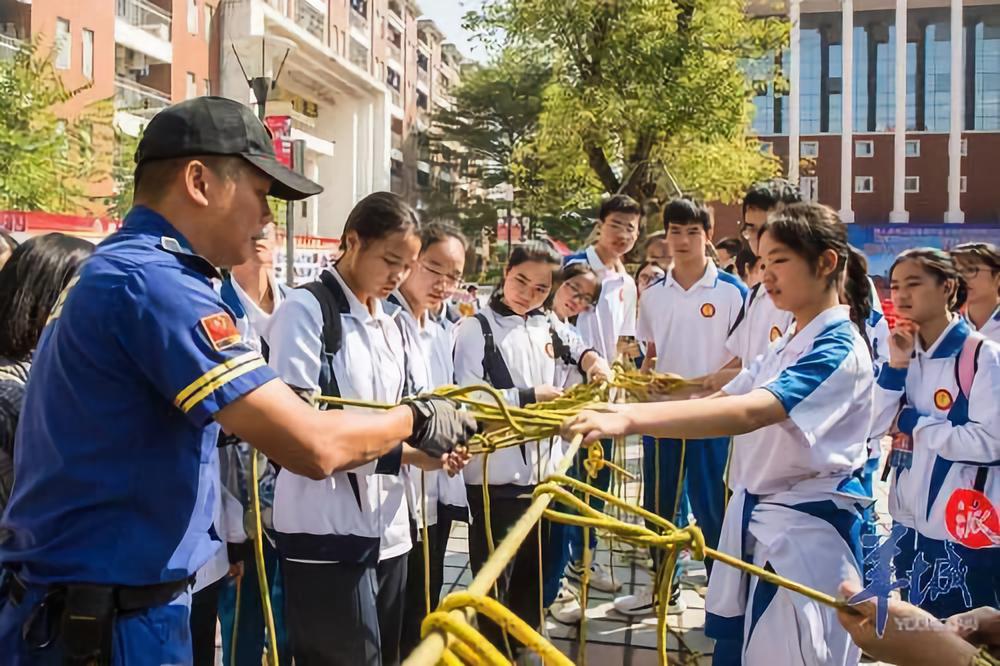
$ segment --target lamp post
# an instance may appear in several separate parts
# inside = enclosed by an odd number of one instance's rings
[[[264,123],[266,116],[266,106],[270,92],[275,88],[289,54],[298,46],[290,40],[272,35],[263,35],[258,38],[249,37],[232,44],[232,49],[244,78],[253,95],[258,117]],[[287,286],[294,286],[294,204],[289,201],[286,205],[286,241],[285,278]],[[304,141],[296,140],[292,142],[292,168],[299,173],[303,173],[304,149]],[[249,74],[244,62],[244,58],[250,68]],[[270,44],[271,59],[267,58]],[[280,53],[280,62],[274,66]],[[274,70],[274,76],[269,75]],[[245,57],[240,56],[241,51]]]

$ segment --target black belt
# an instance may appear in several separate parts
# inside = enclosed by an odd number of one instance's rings
[[[113,597],[115,608],[118,613],[132,613],[167,604],[175,599],[194,583],[194,576],[182,580],[145,586],[105,586],[113,588]],[[8,586],[9,590],[9,597],[15,604],[20,605],[24,598],[28,589],[26,584],[15,574],[8,572],[9,576]],[[57,593],[69,585],[56,584],[50,587],[51,591]]]

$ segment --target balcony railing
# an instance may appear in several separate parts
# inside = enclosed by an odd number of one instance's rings
[[[319,12],[307,3],[303,1],[296,4],[296,15],[295,20],[297,24],[320,41],[325,43],[325,25],[327,21],[326,14]]]
[[[0,61],[13,60],[15,56],[21,49],[22,44],[21,40],[6,35],[0,34]]]
[[[402,107],[402,96],[401,92],[390,87],[392,103],[398,107]]]
[[[367,16],[362,12],[367,10],[366,5],[364,8],[354,7],[352,11],[349,12],[350,16],[350,27],[355,28],[367,35],[368,34],[369,24]]]
[[[116,15],[131,25],[139,28],[164,41],[170,41],[171,35],[172,16],[170,12],[145,0],[116,0]]]
[[[403,63],[401,48],[389,40],[387,43],[386,41],[387,52],[389,57],[394,59],[398,62]]]
[[[169,96],[161,91],[119,75],[115,81],[115,110],[124,111],[137,115],[149,117],[170,104]]]

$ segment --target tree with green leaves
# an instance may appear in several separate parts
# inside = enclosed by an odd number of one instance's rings
[[[81,92],[67,90],[54,67],[51,52],[41,54],[37,43],[25,43],[12,59],[0,61],[0,164],[0,209],[77,213],[95,203],[98,198],[91,195],[91,186],[108,178],[110,171],[109,151],[101,149],[101,137],[110,131],[111,103],[106,100],[91,105],[75,118],[61,118],[57,113],[58,107]]]
[[[749,17],[743,0],[492,0],[480,14],[467,14],[466,23],[489,38],[503,39],[507,49],[545,54],[552,69],[536,134],[520,146],[519,162],[538,161],[547,194],[557,199],[586,192],[624,192],[642,201],[674,193],[675,187],[710,199],[731,200],[752,180],[774,174],[778,166],[775,158],[761,153],[756,139],[748,133],[754,82],[747,75],[744,63],[761,62],[787,41],[787,24],[781,20]]]

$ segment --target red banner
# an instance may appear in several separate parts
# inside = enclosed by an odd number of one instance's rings
[[[69,233],[80,233],[103,234],[113,231],[117,228],[117,223],[104,218],[77,216],[57,214],[40,211],[0,211],[0,227],[10,232],[18,232],[35,233],[57,231]]]
[[[522,225],[519,220],[515,219],[509,224],[505,219],[499,219],[497,225],[497,242],[506,242],[509,240],[511,244],[518,243],[521,241],[523,230]]]
[[[292,169],[292,151],[290,134],[291,134],[291,116],[266,116],[265,123],[272,135],[273,144],[277,160],[286,166]]]

